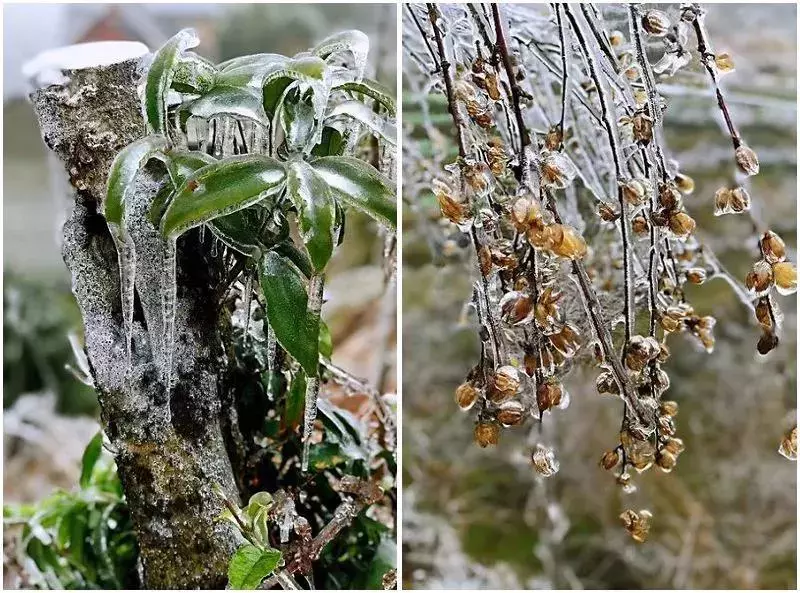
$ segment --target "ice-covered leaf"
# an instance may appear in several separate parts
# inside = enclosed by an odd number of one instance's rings
[[[396,228],[396,213],[395,190],[392,183],[372,166],[353,157],[336,156],[334,157],[323,157],[310,162],[313,167],[327,183],[335,197],[349,205],[366,213],[391,229]]]
[[[102,209],[107,221],[112,224],[121,225],[123,210],[127,192],[132,189],[135,178],[139,170],[152,158],[163,151],[167,145],[166,137],[159,135],[151,135],[134,142],[125,147],[115,158],[110,168],[107,184],[107,193]]]
[[[286,88],[293,82],[297,81],[312,84],[318,84],[322,82],[325,75],[326,63],[317,56],[305,56],[288,60],[279,67],[269,72],[263,80],[263,106],[266,112],[270,116],[275,113]]]
[[[301,368],[295,375],[292,381],[290,388],[287,393],[283,421],[286,427],[290,431],[294,431],[299,425],[303,415],[306,385],[306,376]]]
[[[287,195],[298,210],[300,223],[300,231],[314,269],[319,272],[325,268],[333,252],[335,214],[334,203],[327,183],[309,164],[297,158],[287,164]]]
[[[302,95],[294,89],[287,94],[280,112],[280,118],[286,141],[288,152],[303,151],[312,138],[316,129],[315,111],[310,91]]]
[[[253,120],[259,124],[268,125],[268,119],[263,107],[260,92],[248,87],[237,87],[225,85],[217,85],[213,89],[186,105],[186,109],[194,116],[207,119],[220,115],[226,115]]]
[[[147,73],[144,95],[144,110],[149,131],[167,136],[167,96],[173,80],[176,66],[183,52],[198,45],[199,39],[194,29],[184,29],[167,41],[156,53]]]
[[[354,62],[354,68],[361,78],[366,65],[366,61],[369,50],[370,44],[368,36],[359,30],[347,30],[332,35],[326,38],[313,48],[312,53],[324,59],[335,57],[339,54],[348,52],[353,56]]]
[[[325,398],[320,398],[317,403],[319,415],[326,429],[326,440],[338,444],[342,453],[351,459],[369,459],[369,453],[363,443],[364,426],[351,414],[347,411],[337,407]]]
[[[269,251],[263,256],[260,267],[260,285],[266,301],[266,311],[269,324],[275,333],[276,339],[285,350],[299,362],[307,375],[314,377],[318,376],[319,336],[320,316],[309,314],[307,310],[308,298],[305,285],[300,275],[288,260],[274,251]]]
[[[350,100],[338,104],[328,113],[326,121],[334,120],[341,117],[352,118],[363,124],[373,133],[384,139],[392,145],[396,145],[397,131],[393,119],[387,118],[377,113],[370,107],[360,101]]]
[[[363,79],[359,82],[352,81],[336,86],[336,90],[351,92],[356,93],[372,98],[385,107],[391,116],[396,115],[396,104],[391,92],[388,88],[373,80],[367,79]]]
[[[162,219],[160,227],[164,237],[176,237],[190,229],[249,206],[271,195],[275,195],[283,189],[286,177],[284,166],[274,159],[260,155],[242,155],[215,162],[196,171],[177,191]]]
[[[342,154],[346,146],[342,132],[335,127],[331,126],[324,126],[321,136],[320,142],[312,149],[311,154],[318,157],[327,156],[334,156]]]
[[[251,256],[257,254],[261,247],[260,233],[267,211],[259,208],[246,208],[211,221],[209,228],[216,237],[229,247],[245,255]]]
[[[290,240],[286,240],[274,246],[273,250],[287,259],[296,266],[301,273],[308,279],[314,272],[311,262],[306,253],[299,249]]]
[[[182,58],[176,64],[172,82],[171,88],[181,93],[198,94],[202,94],[208,92],[215,84],[215,78],[218,71],[211,62],[195,53],[186,51]]]
[[[173,184],[175,188],[179,188],[195,171],[207,165],[217,162],[214,158],[204,152],[199,151],[179,150],[172,149],[159,158],[164,161]]]
[[[236,57],[225,61],[219,64],[218,67],[221,72],[229,72],[240,68],[247,67],[264,69],[273,64],[285,62],[291,59],[286,56],[274,53],[259,53],[249,55]]]
[[[231,559],[228,570],[229,588],[236,590],[255,590],[263,580],[277,568],[282,558],[281,551],[274,549],[263,550],[251,544],[244,544],[238,548]]]

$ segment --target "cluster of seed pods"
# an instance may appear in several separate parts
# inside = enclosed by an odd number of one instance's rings
[[[475,415],[474,441],[483,448],[498,444],[502,431],[537,421],[570,403],[563,380],[579,359],[597,364],[596,392],[624,401],[618,444],[604,453],[600,461],[626,494],[635,491],[631,470],[641,473],[653,467],[671,473],[685,447],[676,434],[677,403],[664,397],[671,384],[664,366],[670,355],[668,338],[685,331],[707,352],[713,351],[715,318],[697,312],[686,299],[685,284],[701,284],[716,276],[724,276],[753,310],[764,332],[757,349],[764,355],[777,345],[779,320],[771,289],[786,295],[796,290],[796,268],[786,260],[785,245],[775,233],[766,230],[759,242],[760,258],[743,284],[727,275],[709,248],[695,238],[696,224],[684,202],[694,191],[694,181],[665,156],[663,129],[666,104],[658,92],[654,76],[670,77],[690,63],[689,33],[694,30],[701,62],[709,73],[733,143],[735,163],[743,180],[759,172],[757,154],[743,142],[733,124],[717,79],[734,68],[730,55],[712,53],[703,24],[704,12],[695,4],[682,5],[674,22],[665,11],[628,6],[629,35],[608,28],[592,6],[553,5],[549,21],[562,67],[554,60],[532,72],[523,58],[525,29],[512,13],[508,23],[496,5],[448,9],[447,19],[434,4],[409,9],[428,15],[427,29],[416,21],[449,104],[460,155],[431,186],[443,216],[470,237],[477,268],[473,301],[478,317],[482,356],[455,392],[457,406]],[[748,213],[751,199],[743,183],[716,192],[715,215]],[[554,446],[539,441],[529,454],[535,472],[545,478],[559,472]],[[647,510],[625,510],[620,517],[624,527],[636,542],[646,541],[653,515]],[[576,198],[596,198],[595,221],[584,221],[574,207]],[[540,104],[560,86],[560,117],[550,117]],[[662,59],[651,65],[644,45],[663,43]],[[615,295],[623,311],[604,310],[599,295]],[[605,155],[601,175],[584,167],[590,156]],[[796,428],[785,436],[781,448],[796,456]],[[637,314],[647,320],[647,332],[637,333]],[[591,175],[611,181],[603,188],[591,182]],[[578,129],[592,120],[594,136]],[[624,326],[623,338],[614,333],[618,318]],[[474,36],[470,42],[458,42],[466,29]],[[584,234],[587,227],[601,228],[592,237]],[[547,130],[538,133],[534,119]],[[517,44],[508,44],[508,29]]]

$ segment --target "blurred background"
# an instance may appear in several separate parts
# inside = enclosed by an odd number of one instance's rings
[[[27,97],[31,89],[21,72],[23,64],[44,50],[76,43],[107,40],[141,41],[153,51],[183,27],[197,28],[202,43],[197,51],[216,63],[238,55],[262,52],[296,54],[338,30],[358,28],[371,38],[367,75],[394,90],[396,78],[396,6],[392,4],[116,4],[4,5],[3,171],[4,255],[3,321],[4,339],[4,501],[37,501],[57,486],[72,488],[77,482],[81,452],[97,430],[97,405],[94,393],[75,378],[69,368],[77,366],[70,341],[81,342],[81,320],[70,291],[70,278],[60,256],[60,228],[71,202],[60,163],[48,155]],[[347,237],[330,267],[324,314],[333,334],[334,362],[375,384],[380,364],[388,360],[390,368],[382,388],[387,392],[395,391],[394,324],[379,323],[387,300],[383,298],[382,239],[367,218],[354,211],[348,221]],[[378,341],[386,342],[386,358],[378,360]],[[389,304],[396,302],[393,292]]]
[[[451,225],[440,225],[438,207],[428,187],[441,159],[451,163],[456,155],[451,118],[441,94],[424,86],[432,74],[420,72],[404,52],[403,417],[403,577],[407,588],[758,588],[797,589],[796,465],[776,453],[783,432],[792,425],[796,403],[796,297],[777,297],[785,316],[780,347],[764,359],[754,352],[759,333],[749,313],[725,283],[717,280],[693,288],[687,296],[699,314],[716,316],[716,349],[708,356],[683,334],[670,338],[671,358],[667,364],[672,386],[666,396],[679,402],[678,433],[688,447],[671,475],[654,470],[635,477],[638,493],[622,495],[611,474],[597,467],[601,453],[614,446],[622,405],[596,395],[593,373],[572,372],[567,387],[572,397],[570,407],[546,418],[546,442],[555,442],[561,466],[556,476],[538,482],[526,454],[536,439],[524,429],[503,431],[499,446],[483,450],[472,443],[473,418],[459,411],[453,393],[478,358],[479,346],[474,327],[464,319],[463,306],[471,294],[469,241],[462,241]],[[750,179],[755,214],[784,239],[796,262],[796,6],[771,4],[707,4],[709,35],[716,50],[732,54],[737,70],[723,79],[735,122],[761,159],[761,174]],[[685,204],[702,234],[734,276],[743,279],[753,261],[752,227],[747,217],[713,217],[713,192],[731,179],[731,148],[706,76],[695,55],[693,64],[664,90],[669,106],[665,115],[668,147],[697,185]],[[650,508],[655,521],[647,544],[635,544],[621,526],[617,515],[625,508]],[[404,30],[419,35],[404,8]],[[657,5],[675,18],[679,5]]]

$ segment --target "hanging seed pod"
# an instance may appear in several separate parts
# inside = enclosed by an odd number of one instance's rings
[[[671,232],[678,238],[686,238],[695,230],[696,224],[693,218],[683,211],[671,213],[668,220],[668,226]]]
[[[651,336],[646,337],[639,335],[633,335],[628,343],[625,352],[625,363],[628,368],[634,371],[638,372],[642,371],[647,364],[657,356],[660,350],[658,342]]]
[[[481,274],[484,278],[489,276],[492,270],[492,260],[490,248],[486,245],[484,245],[478,250],[477,254],[479,265],[479,267]]]
[[[531,456],[533,466],[539,475],[545,477],[549,477],[556,474],[559,470],[560,464],[555,458],[554,450],[542,444],[537,444]]]
[[[465,160],[462,165],[461,169],[464,180],[471,189],[478,193],[482,193],[489,189],[492,180],[488,166],[484,163],[470,158]]]
[[[606,470],[610,470],[617,466],[619,462],[620,458],[619,454],[615,448],[614,450],[606,451],[601,458],[600,463],[601,467]]]
[[[520,387],[521,381],[520,373],[514,366],[506,365],[497,369],[494,376],[494,386],[497,391],[512,396],[518,392]]]
[[[503,321],[507,324],[513,326],[524,325],[530,323],[534,317],[534,308],[532,298],[528,295],[519,291],[510,291],[504,295],[499,304],[500,314]]]
[[[495,177],[499,177],[505,172],[508,161],[508,156],[502,141],[499,137],[494,137],[488,141],[487,154],[487,158],[491,172]]]
[[[695,183],[693,179],[687,175],[678,172],[674,178],[674,182],[677,187],[683,195],[688,195],[692,194],[695,188]]]
[[[717,189],[714,196],[714,215],[719,216],[730,212],[731,190],[725,187]]]
[[[657,422],[659,429],[659,434],[667,436],[673,436],[676,430],[675,426],[674,421],[671,416],[664,415],[659,417]]]
[[[760,249],[765,260],[771,264],[773,264],[784,261],[786,257],[785,243],[783,241],[777,234],[770,230],[764,234],[760,241]]]
[[[760,338],[757,344],[757,350],[759,354],[766,355],[778,346],[779,340],[777,335],[772,331],[765,331]]]
[[[757,175],[759,171],[759,161],[756,153],[751,148],[744,144],[740,144],[735,151],[735,158],[738,168],[745,174],[749,176]]]
[[[788,261],[784,261],[773,264],[772,271],[776,287],[779,293],[783,295],[790,295],[795,293],[797,289],[797,270],[794,264]]]
[[[434,180],[432,189],[437,198],[442,215],[453,223],[460,224],[466,222],[469,217],[469,212],[467,204],[458,200],[454,195],[448,185],[438,180]]]
[[[560,382],[551,378],[540,384],[537,388],[537,403],[540,413],[547,411],[553,407],[558,406],[561,402],[563,394],[563,388]]]
[[[596,388],[599,394],[604,394],[619,395],[620,391],[619,386],[613,375],[610,371],[605,371],[599,375],[596,380]]]
[[[644,113],[644,111],[640,110],[635,113],[632,119],[632,127],[633,139],[637,142],[644,145],[649,144],[653,136],[653,122],[652,118]]]
[[[542,157],[540,165],[541,178],[544,185],[557,189],[563,189],[571,184],[577,174],[577,169],[571,159],[561,152],[549,151],[542,151]]]
[[[455,396],[455,400],[457,404],[462,410],[466,411],[472,408],[479,396],[479,392],[474,385],[468,382],[464,382],[456,389]]]
[[[751,202],[749,194],[743,187],[738,187],[730,190],[730,195],[729,208],[730,212],[738,214],[750,210],[750,206]]]
[[[609,222],[614,222],[620,218],[620,215],[614,208],[611,204],[607,202],[601,201],[598,207],[598,214],[600,218],[604,221]]]
[[[640,205],[647,201],[652,193],[652,187],[648,180],[637,178],[619,182],[625,202],[631,205]]]
[[[797,425],[795,424],[793,428],[786,432],[781,440],[778,452],[787,459],[796,462],[798,449],[797,442]]]
[[[567,225],[555,224],[549,227],[551,238],[551,245],[549,248],[555,254],[565,258],[573,260],[583,258],[586,254],[588,249],[585,241],[575,228]]]
[[[649,231],[649,224],[646,217],[640,213],[631,220],[631,225],[633,232],[639,235],[646,235]]]
[[[647,539],[651,526],[652,514],[647,510],[640,510],[638,513],[632,510],[626,510],[620,516],[623,525],[633,540],[639,543],[644,543]]]
[[[668,359],[671,353],[669,348],[666,343],[659,343],[659,353],[656,360],[660,363],[665,363]]]
[[[656,459],[656,463],[657,467],[665,473],[669,473],[676,467],[677,463],[677,457],[668,451],[662,450],[658,452]]]
[[[660,206],[668,210],[675,210],[681,208],[682,197],[676,185],[672,183],[659,183],[659,197],[658,202]]]
[[[497,420],[505,427],[520,425],[524,421],[525,411],[524,406],[520,401],[512,400],[501,405],[496,415]]]
[[[496,73],[492,70],[487,69],[485,77],[485,89],[490,98],[494,101],[499,101],[501,98],[498,82],[498,78]]]
[[[756,319],[764,330],[773,330],[773,324],[768,297],[762,297],[755,306],[755,313]]]
[[[748,290],[758,296],[762,295],[768,291],[772,285],[773,281],[773,270],[769,263],[764,260],[760,260],[753,265],[751,270],[745,278],[745,285]]]
[[[727,74],[735,71],[735,68],[733,60],[729,53],[724,52],[716,55],[714,59],[714,63],[717,70],[720,74]]]
[[[622,46],[625,42],[625,37],[623,33],[619,30],[615,30],[610,33],[609,38],[609,42],[612,47],[616,48]]]
[[[660,403],[659,412],[660,414],[665,415],[672,417],[677,416],[679,407],[677,402],[667,400]]]
[[[548,336],[550,342],[557,352],[567,358],[571,358],[576,354],[580,347],[580,335],[578,329],[569,324],[565,324],[558,333]]]
[[[690,268],[686,273],[687,280],[693,284],[699,285],[704,283],[707,278],[707,273],[705,269],[701,268]]]
[[[474,434],[474,441],[482,448],[495,445],[499,442],[500,430],[500,426],[497,422],[480,421],[475,425]]]
[[[558,124],[551,126],[545,136],[544,141],[545,148],[550,151],[555,151],[560,147],[563,141],[563,132]]]
[[[671,25],[668,17],[666,13],[659,10],[653,9],[646,11],[642,18],[642,26],[649,35],[656,37],[664,37],[669,31]]]
[[[664,450],[668,451],[673,455],[677,457],[685,450],[685,446],[682,439],[674,437],[670,437],[665,440],[664,446]]]
[[[538,201],[531,197],[524,196],[517,199],[514,203],[511,210],[511,214],[517,230],[524,231],[533,226],[540,227],[543,223],[541,206]]]

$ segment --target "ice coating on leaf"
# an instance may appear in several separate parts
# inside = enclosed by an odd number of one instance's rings
[[[122,221],[125,199],[132,187],[136,176],[141,168],[146,162],[164,149],[167,144],[166,137],[159,135],[152,135],[136,141],[127,146],[115,157],[110,169],[107,184],[106,198],[101,206],[101,211],[109,224],[121,225]]]
[[[286,175],[283,165],[272,158],[261,155],[242,155],[230,157],[197,170],[177,191],[161,222],[161,231],[164,236],[176,237],[192,228],[247,207],[280,191],[284,184]]]
[[[176,64],[171,87],[178,92],[187,93],[203,94],[209,91],[214,87],[217,70],[213,64],[206,59],[196,53],[187,51],[182,58]]]
[[[284,100],[282,109],[280,111],[281,126],[284,132],[287,149],[290,153],[307,150],[314,137],[316,125],[313,97],[290,93],[292,100]]]
[[[321,175],[332,190],[336,198],[366,213],[391,229],[396,229],[396,208],[394,187],[387,178],[380,174],[374,167],[355,158],[354,157],[323,157],[315,160],[311,163],[315,170]]]
[[[363,79],[359,82],[353,82],[349,81],[338,84],[334,83],[334,89],[337,90],[358,93],[369,97],[377,101],[387,109],[390,115],[394,116],[396,112],[396,105],[391,92],[388,88],[373,80],[367,79]]]
[[[333,252],[335,215],[334,205],[329,188],[324,179],[305,161],[297,159],[287,163],[287,194],[299,212],[301,235],[314,268],[319,272],[324,269]]]
[[[314,54],[326,60],[337,54],[344,52],[351,52],[354,62],[353,67],[356,72],[359,79],[363,76],[370,47],[369,36],[358,30],[349,30],[334,34],[328,37],[321,42],[312,50]]]
[[[145,119],[151,132],[159,133],[166,136],[168,132],[167,119],[167,97],[174,77],[175,67],[183,52],[199,45],[199,38],[193,29],[184,29],[167,41],[156,53],[147,74],[144,91],[144,111]]]
[[[368,129],[382,138],[392,145],[396,145],[397,131],[393,120],[385,117],[377,113],[370,107],[359,101],[352,100],[340,103],[333,108],[327,115],[327,120],[333,120],[337,118],[344,117],[352,118],[365,125]]]
[[[224,85],[218,85],[204,95],[182,107],[188,110],[194,117],[209,118],[221,115],[233,116],[248,119],[263,125],[269,122],[259,94],[248,88],[240,88]]]

